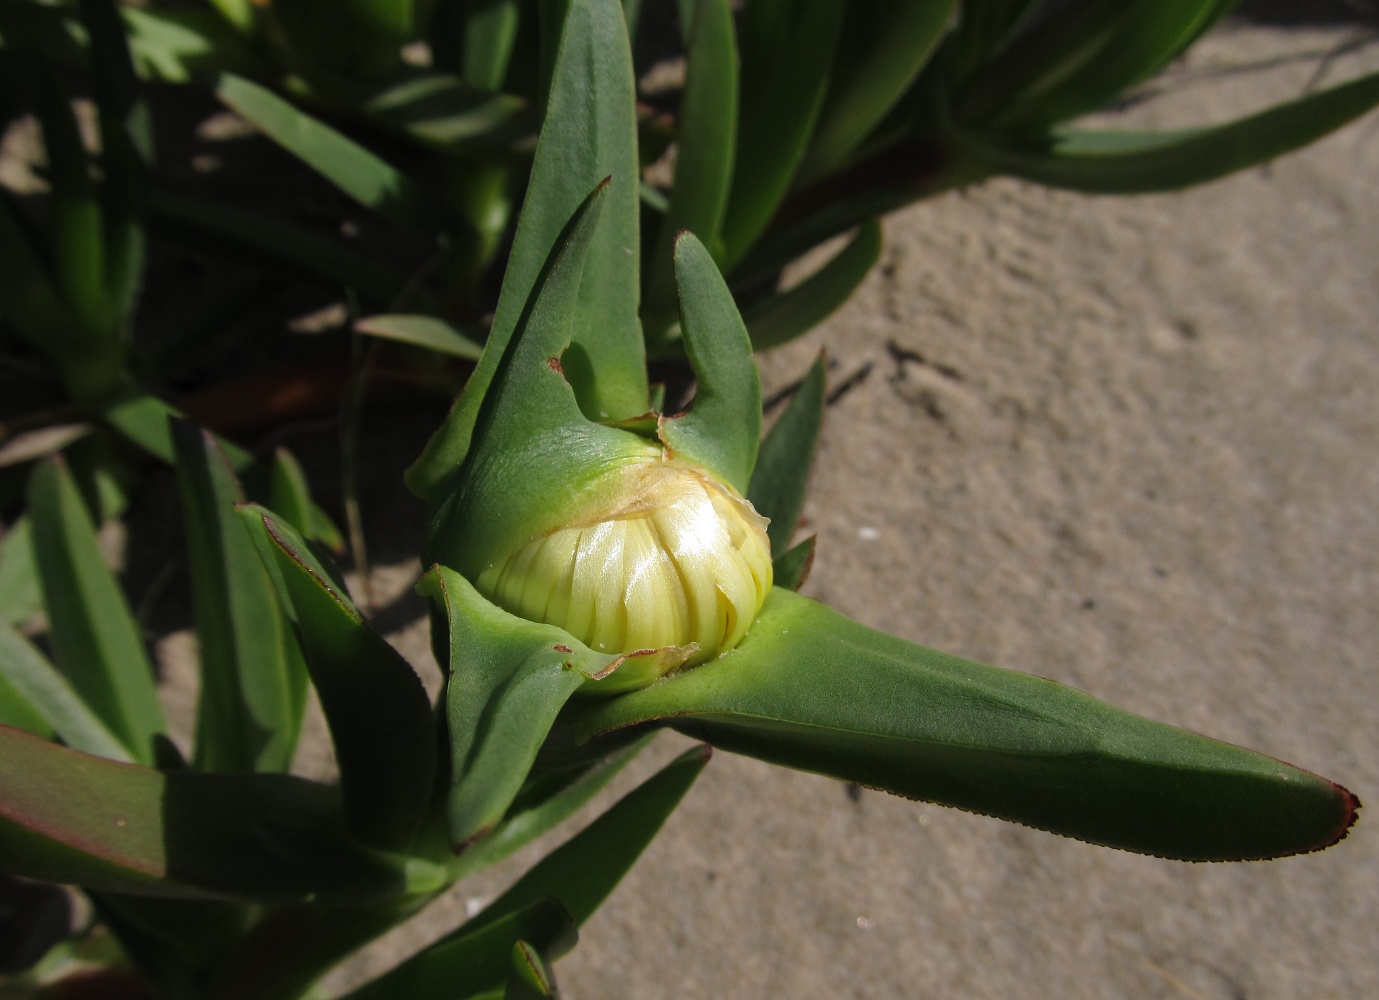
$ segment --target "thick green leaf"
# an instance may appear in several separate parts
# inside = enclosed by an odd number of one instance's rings
[[[512,947],[510,972],[504,996],[505,1000],[541,1000],[558,996],[553,975],[537,947],[522,939]]]
[[[765,228],[787,191],[801,162],[821,110],[829,81],[827,69],[834,57],[844,6],[833,0],[770,0],[746,5],[740,18],[739,43],[742,58],[741,101],[731,192],[721,228],[724,269],[730,269]]]
[[[151,8],[122,5],[120,9],[128,35],[130,52],[139,77],[164,83],[185,84],[202,77],[221,72],[231,72],[248,77],[265,77],[267,67],[245,42],[243,35],[213,11],[195,8]]]
[[[445,1000],[449,998],[466,997],[501,984],[507,978],[511,949],[518,940],[529,942],[546,954],[556,957],[572,949],[579,934],[571,917],[559,903],[549,898],[542,898],[485,926],[471,930],[464,927],[432,945],[382,976],[348,994],[345,1000],[392,1000],[403,997],[413,1000]]]
[[[775,588],[744,642],[720,659],[593,708],[581,726],[586,736],[656,720],[731,751],[920,799],[956,806],[1107,846],[1184,860],[1237,860],[1274,857],[1322,849],[1343,837],[1356,817],[1357,798],[1337,784],[1269,757],[1132,715],[1053,681],[957,659],[868,629],[807,598]]]
[[[678,115],[675,181],[649,266],[643,320],[650,343],[667,340],[676,318],[675,252],[679,234],[688,229],[712,249],[716,259],[722,257],[720,235],[732,185],[738,124],[738,61],[729,0],[694,0],[692,26],[686,34],[687,62],[685,88]]]
[[[416,314],[386,314],[362,318],[354,324],[354,331],[426,348],[466,360],[478,360],[484,348],[469,336],[439,318]]]
[[[130,761],[129,752],[82,700],[67,681],[34,646],[8,625],[0,622],[0,688],[7,687],[27,712],[41,720],[43,725],[36,727],[4,717],[0,721],[47,738],[56,735],[71,748],[118,761]],[[0,702],[5,695],[0,691]]]
[[[312,898],[320,902],[366,902],[399,893],[407,887],[401,863],[362,849],[347,838],[339,819],[339,796],[333,788],[285,775],[214,775],[182,770],[163,772],[85,754],[0,726],[0,852],[7,871],[21,876],[118,892],[179,897],[277,901]]]
[[[826,378],[825,357],[821,354],[812,366],[785,410],[761,443],[747,496],[759,514],[770,519],[768,533],[773,557],[780,557],[789,546],[802,513],[809,477],[816,451],[824,413]]]
[[[675,266],[680,298],[681,328],[698,385],[690,412],[661,420],[659,434],[669,449],[715,472],[742,493],[747,491],[759,445],[761,422],[761,388],[747,333],[730,291],[705,247],[693,234],[682,233],[675,246]]]
[[[614,670],[640,684],[647,671],[653,678],[663,672],[661,652],[634,657],[596,653],[557,626],[525,621],[491,604],[455,571],[437,565],[423,581],[421,591],[435,600],[448,628],[449,650],[446,711],[451,758],[451,785],[447,805],[450,840],[457,852],[494,829],[517,797],[556,718],[570,696],[588,679],[608,677]],[[612,676],[608,685],[618,684],[621,676]]]
[[[34,616],[43,607],[32,546],[30,522],[26,516],[22,516],[0,534],[0,621],[18,627]]]
[[[623,419],[643,413],[648,395],[643,344],[638,316],[639,286],[638,166],[634,82],[624,20],[617,0],[574,0],[565,16],[552,91],[494,321],[482,358],[451,412],[407,474],[408,486],[423,499],[439,500],[467,454],[484,399],[536,287],[573,215],[602,180],[611,178],[608,203],[591,244],[572,316],[573,342],[563,361],[583,411],[594,419]]]
[[[13,669],[16,658],[9,648],[14,638],[27,645],[8,625],[0,623],[0,724],[22,730],[44,739],[52,739],[55,734],[52,726],[35,706],[8,681],[9,674]],[[37,651],[29,647],[32,652],[37,656]]]
[[[450,875],[457,879],[490,866],[553,828],[584,805],[649,744],[655,734],[648,734],[584,765],[537,778],[534,771],[501,821],[490,834],[477,841],[446,867]]]
[[[867,219],[844,248],[819,270],[793,288],[756,304],[743,312],[754,350],[768,350],[799,337],[824,321],[850,298],[878,260],[882,246],[880,223],[875,219]]]
[[[787,590],[798,591],[807,580],[812,567],[815,551],[816,536],[810,536],[774,559],[773,566],[774,585]]]
[[[136,624],[114,577],[101,558],[93,525],[74,482],[59,458],[42,462],[34,471],[29,486],[29,508],[35,557],[49,622],[51,643],[59,665],[77,693],[139,762],[150,763],[154,758],[154,738],[165,732],[152,669]]]
[[[429,234],[443,229],[446,221],[445,206],[401,172],[372,152],[263,87],[231,72],[217,75],[213,89],[222,102],[359,203],[403,227]]]
[[[245,499],[230,464],[210,433],[184,421],[173,421],[172,429],[200,652],[200,685],[194,765],[202,770],[228,772],[287,771],[294,754],[306,700],[306,671],[302,654],[245,525],[234,508]]]
[[[492,925],[548,896],[560,902],[577,925],[584,924],[632,866],[699,775],[711,755],[708,747],[701,746],[691,749],[621,799],[578,834],[547,855],[495,901],[459,929],[455,935],[468,934]]]
[[[319,542],[334,551],[342,550],[345,544],[339,530],[324,511],[311,499],[309,486],[298,462],[287,449],[279,447],[275,452],[270,474],[268,507],[307,540]]]
[[[1163,133],[1137,133],[1073,130],[1038,141],[1005,143],[985,136],[965,135],[957,138],[966,153],[993,170],[1051,186],[1093,193],[1137,193],[1172,190],[1209,181],[1269,160],[1314,141],[1379,105],[1379,72],[1222,125]]]
[[[574,303],[580,292],[584,263],[607,187],[606,183],[591,193],[563,235],[504,360],[501,377],[492,384],[465,465],[452,473],[449,495],[434,517],[423,552],[424,563],[449,567],[476,580],[494,559],[507,555],[532,538],[566,525],[571,507],[612,466],[647,455],[650,444],[627,430],[592,422],[583,415],[560,362],[570,340]]]
[[[249,505],[239,508],[297,624],[310,675],[328,722],[340,769],[345,815],[351,832],[364,843],[389,848],[406,844],[428,808],[436,762],[435,732],[430,702],[417,675],[402,657],[370,627],[346,595],[333,584],[299,535],[262,508]]]
[[[829,89],[801,174],[802,181],[817,179],[839,168],[906,92],[928,60],[950,20],[956,0],[902,0],[885,4],[880,0],[850,0],[833,66]]]
[[[133,395],[104,408],[101,415],[107,423],[126,438],[162,461],[173,464],[176,456],[170,421],[183,419],[181,412],[164,401],[152,395]],[[217,438],[218,446],[236,471],[242,472],[253,464],[253,456],[230,442]]]
[[[431,302],[425,292],[412,292],[412,278],[390,265],[331,240],[325,239],[295,226],[245,210],[184,196],[155,191],[149,193],[149,208],[152,218],[172,235],[197,248],[224,250],[258,263],[267,260],[286,264],[299,274],[354,289],[367,302],[387,308],[395,307],[407,295],[410,305],[423,309]]]

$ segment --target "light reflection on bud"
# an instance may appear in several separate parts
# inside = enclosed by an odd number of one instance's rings
[[[772,565],[764,520],[743,497],[696,466],[657,457],[633,462],[609,473],[595,492],[607,500],[597,511],[530,541],[480,574],[475,586],[497,605],[523,618],[558,625],[598,652],[619,653],[672,646],[684,649],[686,666],[697,665],[733,648],[747,632],[772,584]]]

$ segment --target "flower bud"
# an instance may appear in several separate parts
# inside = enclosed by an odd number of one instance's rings
[[[584,495],[592,498],[574,518],[529,540],[484,567],[473,581],[477,590],[512,614],[562,627],[595,651],[615,654],[679,646],[685,666],[697,665],[734,648],[747,632],[772,585],[772,564],[765,521],[742,496],[702,468],[649,451],[646,455],[606,470]]]

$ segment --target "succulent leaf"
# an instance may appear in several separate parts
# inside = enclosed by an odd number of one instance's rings
[[[1357,797],[1335,783],[1270,757],[1133,715],[1050,680],[961,660],[866,628],[807,598],[776,588],[750,635],[736,650],[712,663],[592,708],[580,721],[581,733],[589,737],[622,727],[660,722],[731,751],[920,799],[964,808],[1098,844],[1183,860],[1247,860],[1320,850],[1342,839],[1357,816]]]

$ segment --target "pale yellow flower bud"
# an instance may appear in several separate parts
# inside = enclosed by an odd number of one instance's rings
[[[594,650],[611,654],[680,646],[687,667],[712,659],[736,646],[750,628],[772,584],[772,563],[764,520],[743,497],[698,466],[651,455],[610,470],[589,492],[600,500],[575,520],[529,541],[479,574],[474,586],[496,604],[521,617],[560,626]]]

